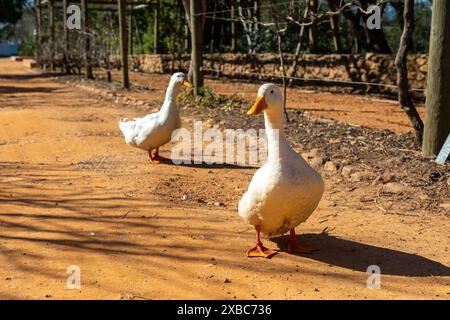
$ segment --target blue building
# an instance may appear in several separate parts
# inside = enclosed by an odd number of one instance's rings
[[[18,55],[18,49],[16,44],[9,42],[0,42],[0,56],[7,56]]]

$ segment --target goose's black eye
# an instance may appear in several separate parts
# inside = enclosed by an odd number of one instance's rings
[[[269,92],[272,94],[275,92],[272,90]]]

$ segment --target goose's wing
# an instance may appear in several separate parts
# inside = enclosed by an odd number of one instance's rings
[[[248,187],[248,189],[239,202],[238,207],[238,211],[240,216],[249,223],[254,225],[257,224],[258,216],[258,209],[264,200],[266,196],[267,188],[266,181],[266,177],[269,168],[268,168],[267,164],[257,170],[254,175]]]
[[[159,113],[150,114],[142,118],[135,118],[134,120],[122,119],[119,122],[119,126],[125,138],[125,143],[135,146],[139,145],[142,141],[144,137],[148,136],[154,129],[158,125]]]

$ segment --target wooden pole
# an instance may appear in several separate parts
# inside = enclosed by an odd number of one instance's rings
[[[422,151],[424,156],[433,156],[438,154],[450,132],[450,65],[449,60],[450,54],[450,2],[447,0],[433,0],[431,35],[430,39],[429,60],[427,88],[426,111],[424,135],[423,147]]]
[[[155,54],[159,52],[159,24],[160,6],[160,2],[161,1],[157,0],[156,1],[154,9],[154,52]]]
[[[119,35],[120,41],[120,51],[122,68],[122,76],[123,88],[128,89],[129,87],[128,61],[128,44],[127,40],[126,21],[126,13],[125,0],[118,0],[118,9],[119,21],[120,37]]]
[[[413,36],[414,26],[414,0],[404,0],[404,13],[403,13],[404,29],[400,41],[399,47],[395,61],[397,73],[398,98],[400,105],[407,115],[415,131],[416,143],[420,145],[423,139],[423,123],[416,109],[409,90],[407,59],[410,48],[411,40]]]
[[[236,10],[235,4],[235,0],[232,0],[231,3],[231,44],[231,50],[232,52],[236,52],[236,24],[234,20],[235,20],[235,8]]]
[[[317,53],[317,40],[318,34],[317,23],[315,22],[309,26],[309,45],[310,53]],[[318,6],[317,0],[309,0],[308,5],[312,14],[317,14]]]
[[[93,75],[92,68],[90,64],[89,57],[90,41],[88,31],[89,31],[88,24],[89,23],[88,18],[88,13],[87,0],[81,0],[82,22],[82,32],[84,36],[84,40],[83,55],[85,65],[86,73],[86,79],[93,79]]]
[[[302,25],[299,32],[297,45],[293,61],[291,68],[289,84],[291,85],[293,81],[293,79],[292,78],[297,76],[297,72],[300,55],[302,54],[303,50],[303,46],[305,35],[305,25]],[[305,21],[309,14],[309,6],[306,6],[306,7],[303,14],[303,19],[304,17]]]
[[[40,64],[41,60],[42,32],[42,14],[39,0],[35,0],[36,20],[36,37],[35,42],[36,40],[36,49],[35,54],[37,63]]]
[[[67,17],[67,12],[68,0],[63,0],[62,4],[63,16],[62,20],[63,32],[63,41],[64,49],[63,47],[64,55],[64,64],[65,70],[67,74],[69,73],[68,58],[68,38]]]
[[[331,15],[330,18],[330,24],[333,36],[333,40],[334,48],[336,53],[341,53],[342,49],[340,42],[339,35],[339,22],[338,20],[339,16],[335,15]],[[328,2],[329,8],[332,12],[336,11],[336,0],[329,0]]]
[[[48,3],[48,21],[49,19],[48,25],[50,37],[50,65],[51,71],[55,71],[55,63],[54,59],[55,53],[55,34],[54,13],[54,5],[53,0],[49,0]]]
[[[201,70],[202,64],[202,47],[200,31],[200,21],[199,17],[200,9],[200,0],[190,0],[190,10],[191,32],[191,44],[192,48],[191,61],[193,76],[194,95],[198,95],[198,89],[203,86],[203,78]]]

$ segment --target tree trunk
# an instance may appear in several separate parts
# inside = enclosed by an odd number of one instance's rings
[[[203,78],[201,69],[202,65],[202,48],[201,25],[201,20],[199,15],[200,11],[200,0],[190,0],[190,7],[191,35],[192,57],[191,65],[192,75],[192,79],[194,87],[194,94],[197,95],[198,93],[198,89],[203,86]]]
[[[298,62],[301,53],[302,53],[304,38],[305,31],[305,27],[303,24],[300,28],[298,40],[294,57],[291,69],[290,78],[289,83],[292,84],[292,77],[296,77],[297,74]],[[303,16],[304,19],[306,19],[309,13],[309,8],[310,7],[306,6]]]
[[[128,43],[127,39],[126,20],[126,9],[125,0],[118,0],[119,29],[120,49],[121,60],[123,88],[128,89],[129,87],[128,61]]]
[[[238,13],[240,18],[247,42],[248,48],[248,54],[251,55],[253,60],[255,60],[254,55],[255,55],[259,39],[259,25],[256,23],[248,22],[245,20],[250,20],[254,22],[259,22],[259,0],[253,0],[253,7],[248,7],[246,11],[247,11],[247,17],[245,17],[244,12],[244,8],[243,8],[241,0],[237,0],[237,5]]]
[[[289,122],[289,119],[288,114],[286,108],[286,98],[287,92],[286,73],[285,62],[283,53],[282,48],[282,39],[281,32],[278,25],[274,11],[272,10],[271,14],[272,16],[272,20],[275,26],[275,32],[277,36],[278,51],[279,55],[280,63],[282,70],[283,95],[283,108],[284,112],[287,122]]]
[[[423,123],[410,96],[408,79],[407,58],[412,35],[414,30],[414,0],[405,0],[403,17],[404,21],[404,28],[402,36],[401,36],[399,48],[395,62],[397,70],[398,100],[402,108],[406,113],[415,131],[416,141],[418,144],[422,144],[423,134]]]
[[[425,156],[437,155],[450,132],[450,65],[449,61],[450,53],[450,2],[447,0],[433,0],[432,23],[430,44],[428,78],[426,108],[425,126],[423,152]]]
[[[279,53],[280,63],[282,69],[282,73],[283,93],[283,108],[287,123],[288,121],[289,123],[289,117],[286,108],[286,100],[287,90],[286,75],[286,71],[282,49],[282,41],[280,31],[279,33],[278,28],[276,31],[278,43],[278,49]]]
[[[92,68],[90,64],[90,56],[89,52],[90,48],[90,40],[88,32],[89,31],[88,24],[88,5],[87,0],[82,0],[81,2],[82,22],[82,31],[84,39],[83,50],[83,57],[85,65],[86,71],[86,79],[93,79],[93,75]]]
[[[317,25],[318,24],[314,23],[309,27],[309,45],[310,53],[317,53]],[[308,2],[309,10],[312,16],[316,14],[318,9],[318,5],[317,0],[309,0]],[[314,19],[313,16],[312,19]]]
[[[236,33],[236,24],[234,20],[235,20],[235,12],[236,8],[235,3],[236,0],[231,0],[231,17],[232,21],[230,22],[231,34],[231,52],[236,52],[236,47],[237,49],[236,42],[237,44]]]
[[[192,9],[191,10],[193,3],[190,1],[200,1],[194,5],[198,6],[198,14],[205,13],[207,9],[207,5],[206,0],[182,0],[185,11],[189,29],[191,32],[191,46],[192,44],[192,17],[191,13]],[[206,22],[206,18],[204,14],[196,15],[197,22],[200,26],[195,37],[198,42],[201,50],[203,42],[203,37],[204,29]],[[194,48],[191,48],[191,62],[189,67],[188,76],[187,76],[189,81],[193,81],[193,67],[194,59],[193,55]],[[201,80],[203,86],[203,77]],[[185,33],[188,34],[188,32]]]
[[[63,0],[62,3],[63,16],[62,18],[63,38],[63,51],[64,57],[63,59],[64,67],[66,74],[70,74],[70,71],[68,63],[69,58],[68,57],[69,48],[68,29],[66,23],[67,25],[67,12],[68,2],[67,0]]]
[[[338,25],[338,16],[336,15],[331,15],[330,18],[330,24],[333,36],[333,42],[336,54],[337,53],[341,53],[342,49],[341,47],[339,34]],[[336,11],[336,0],[329,0],[328,2],[330,11],[332,11],[332,12]]]
[[[41,65],[42,43],[42,13],[39,0],[35,0],[36,20],[36,50],[35,52],[36,56],[36,60],[39,65]]]
[[[49,0],[51,1],[48,1],[48,21],[49,19],[48,25],[50,37],[50,65],[51,71],[55,71],[55,54],[56,52],[55,47],[56,49],[55,42],[55,32],[54,5],[53,0]]]
[[[255,47],[253,43],[252,36],[251,24],[246,23],[242,18],[243,16],[243,9],[240,0],[237,0],[238,9],[239,15],[241,19],[242,24],[247,42],[248,48],[248,53],[251,54],[252,54],[252,48],[254,48]]]
[[[361,52],[363,48],[367,50],[367,46],[364,31],[360,25],[360,13],[357,11],[355,15],[350,11],[344,11],[343,14],[347,20],[349,32],[352,36],[348,38],[354,42],[350,46],[352,53],[356,54]]]

